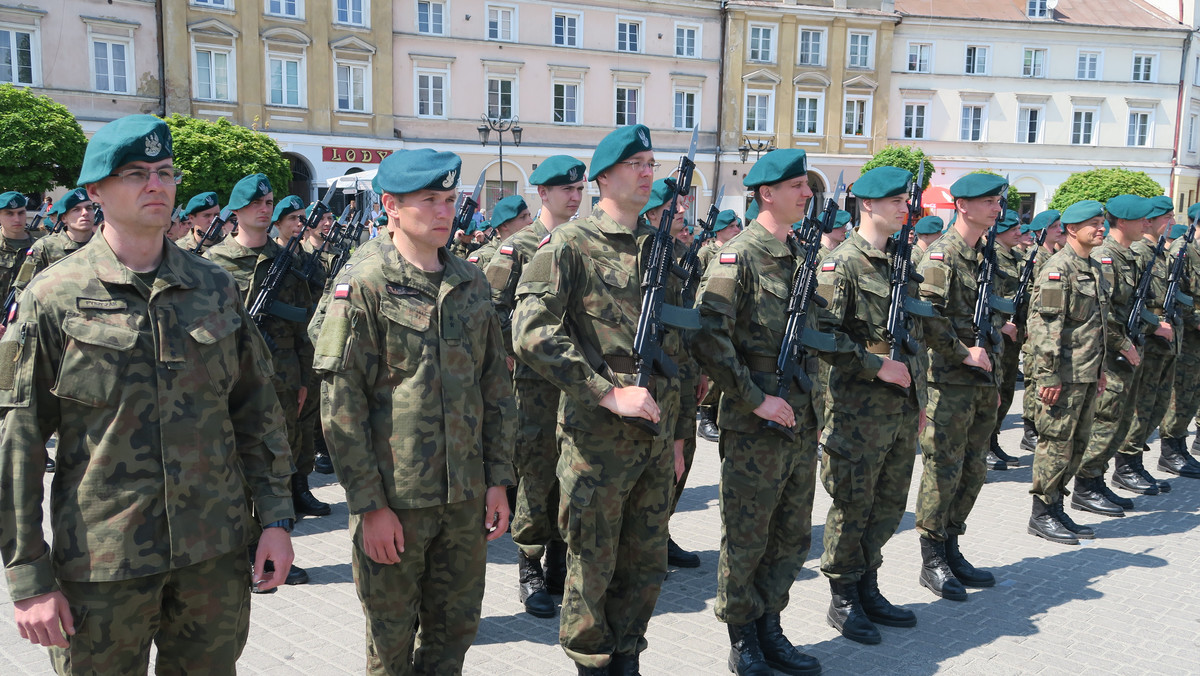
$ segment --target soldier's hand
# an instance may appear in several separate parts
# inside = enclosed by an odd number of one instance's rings
[[[1141,358],[1136,346],[1131,345],[1126,349],[1121,351],[1120,355],[1125,358],[1132,367],[1136,367],[1140,365]]]
[[[908,388],[911,384],[912,380],[911,375],[905,363],[885,357],[876,377],[883,382],[896,385],[903,388]]]
[[[1167,342],[1172,342],[1174,335],[1173,326],[1168,322],[1162,321],[1155,331],[1155,335],[1164,338]]]
[[[923,408],[918,411],[918,433],[921,434],[923,433],[928,424],[928,418]]]
[[[1005,323],[1001,329],[1001,333],[1015,343],[1017,339],[1017,326],[1012,322],[1010,321]]]
[[[1102,394],[1106,391],[1107,387],[1107,378],[1105,373],[1101,370],[1098,381],[1098,394]]]
[[[283,584],[294,559],[294,553],[292,548],[290,534],[282,528],[273,527],[264,529],[260,537],[255,556],[254,575],[253,582],[259,591],[267,591]],[[274,565],[274,571],[268,577],[264,570],[266,560],[272,561]]]
[[[487,541],[492,541],[502,536],[508,529],[509,520],[511,515],[507,497],[507,488],[503,486],[494,486],[487,489],[485,496],[486,509],[484,523]]]
[[[514,371],[515,367],[515,358],[511,356],[505,356],[505,363],[507,368],[510,373]]]
[[[298,409],[303,409],[305,402],[307,398],[308,390],[306,386],[301,386],[299,390],[298,399]]]
[[[21,637],[37,645],[65,648],[69,646],[67,637],[75,634],[74,620],[67,600],[60,590],[14,602],[14,616]]]
[[[403,529],[398,517],[390,507],[384,507],[364,514],[362,525],[362,543],[364,552],[376,563],[387,565],[399,563],[404,549],[404,540]]]
[[[676,484],[681,479],[686,468],[686,463],[684,453],[684,448],[685,440],[680,439],[674,441],[674,462],[675,478]]]
[[[698,379],[696,389],[697,402],[703,401],[707,395],[711,387],[709,379],[702,374]]]
[[[764,401],[752,412],[764,420],[777,423],[786,427],[791,428],[795,425],[795,416],[793,410],[786,400],[772,395],[766,395]]]
[[[616,387],[601,399],[600,405],[619,416],[626,417],[640,417],[655,423],[659,422],[661,412],[649,391],[645,388],[634,386],[627,387]]]
[[[969,356],[964,359],[962,363],[967,366],[971,366],[979,368],[989,372],[992,371],[992,364],[987,352],[983,347],[968,347]]]
[[[1039,395],[1043,403],[1049,406],[1055,405],[1058,400],[1061,393],[1061,385],[1056,386],[1045,386],[1040,388]]]

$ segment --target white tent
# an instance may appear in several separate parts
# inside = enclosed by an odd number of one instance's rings
[[[371,190],[371,183],[377,172],[376,168],[362,172],[340,176],[328,179],[326,182],[328,188],[335,188],[346,191]]]

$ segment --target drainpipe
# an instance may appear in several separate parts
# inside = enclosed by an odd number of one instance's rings
[[[716,192],[720,179],[722,147],[723,121],[723,107],[721,98],[724,93],[724,84],[725,74],[724,69],[727,32],[728,0],[722,0],[720,7],[721,30],[719,44],[720,49],[718,63],[718,84],[717,131],[716,135],[717,141],[714,168],[714,182],[712,189]],[[718,208],[724,208],[720,204]]]
[[[1190,45],[1195,32],[1190,30],[1183,42],[1182,50],[1180,80],[1178,85],[1176,123],[1174,138],[1172,159],[1171,184],[1174,186],[1176,170],[1179,165],[1181,135],[1183,122],[1182,118],[1184,106],[1184,95]]]
[[[167,84],[165,74],[165,45],[164,36],[165,24],[163,0],[155,0],[158,29],[157,34],[158,66],[158,71],[160,87],[160,115],[164,118],[167,114]]]

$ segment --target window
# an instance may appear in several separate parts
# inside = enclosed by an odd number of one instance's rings
[[[748,90],[745,99],[744,132],[768,133],[772,130],[773,122],[771,118],[773,111],[773,92],[758,90]]]
[[[514,18],[515,10],[509,7],[488,6],[488,40],[514,41]]]
[[[749,61],[768,62],[774,62],[774,41],[773,36],[774,26],[758,25],[751,25],[749,29],[750,33],[749,42],[749,53],[748,57]]]
[[[337,63],[336,68],[337,108],[340,111],[357,112],[367,112],[368,94],[368,70],[366,64]]]
[[[445,3],[422,0],[417,3],[417,22],[418,32],[423,34],[444,35],[444,25]]]
[[[207,48],[197,48],[195,52],[196,82],[195,98],[204,100],[225,101],[232,100],[229,65],[231,53]]]
[[[859,96],[846,96],[844,104],[844,120],[843,135],[861,137],[870,135],[870,98]]]
[[[1052,14],[1048,6],[1048,0],[1027,0],[1027,16],[1030,18],[1051,18]]]
[[[904,123],[903,138],[908,139],[923,139],[927,138],[926,116],[926,104],[920,103],[906,103],[904,110]]]
[[[365,6],[368,0],[335,0],[335,21],[338,23],[360,26],[366,26],[366,17]]]
[[[819,135],[823,133],[823,95],[809,92],[797,92],[796,99],[795,133],[801,135]]]
[[[619,126],[637,124],[640,120],[640,89],[633,87],[616,87],[616,115],[615,124]]]
[[[1073,112],[1071,144],[1075,145],[1092,145],[1095,137],[1095,111],[1078,109]]]
[[[199,6],[204,6],[218,8],[229,8],[231,4],[231,0],[191,0],[191,4]]]
[[[966,49],[965,68],[964,73],[971,75],[986,75],[988,66],[988,48],[983,46],[968,46]]]
[[[1077,64],[1077,79],[1086,80],[1095,80],[1099,78],[1099,70],[1100,52],[1082,51],[1078,53]]]
[[[1022,73],[1023,77],[1040,78],[1045,77],[1045,66],[1046,50],[1039,48],[1026,48],[1024,51],[1024,57]]]
[[[1194,114],[1189,117],[1187,132],[1187,151],[1193,153],[1197,152],[1197,128],[1200,123],[1200,116]]]
[[[1139,54],[1135,54],[1133,58],[1133,69],[1132,80],[1136,82],[1151,82],[1154,78],[1154,57],[1151,55]]]
[[[697,38],[699,31],[698,27],[677,25],[675,28],[675,56],[689,58],[694,58],[698,56],[697,49]]]
[[[1193,85],[1200,86],[1200,56],[1195,58],[1195,65],[1193,75]]]
[[[690,90],[683,90],[675,89],[674,94],[674,128],[680,130],[691,130],[697,125],[696,106],[697,92]]]
[[[34,44],[33,33],[24,31],[0,29],[0,83],[10,83],[18,85],[34,85]]]
[[[642,26],[641,22],[629,21],[618,21],[617,50],[627,52],[640,52],[642,47],[641,42],[641,30]]]
[[[823,48],[824,31],[801,28],[799,32],[798,61],[799,65],[816,66],[821,66],[823,62],[822,52]]]
[[[553,86],[553,108],[554,122],[568,124],[579,124],[579,84],[556,82]]]
[[[969,105],[962,108],[960,140],[965,141],[984,141],[984,106]]]
[[[1023,106],[1019,108],[1017,138],[1017,143],[1040,143],[1040,138],[1042,115],[1041,117],[1042,109],[1037,107],[1031,107]]]
[[[867,69],[872,67],[871,60],[871,34],[867,33],[852,33],[849,34],[849,43],[848,66],[851,68],[856,68]]]
[[[578,32],[579,15],[563,13],[555,13],[553,18],[554,20],[553,35],[553,44],[557,46],[575,47],[579,47]]]
[[[1145,147],[1149,144],[1151,112],[1147,111],[1130,111],[1127,139],[1127,146]]]
[[[112,42],[97,40],[93,40],[92,44],[93,66],[93,87],[96,91],[123,94],[129,93],[129,82],[130,76],[128,70],[131,61],[127,58],[128,44],[121,42]]]
[[[487,87],[487,117],[494,119],[511,119],[514,115],[514,81],[510,79],[496,78],[489,77]]]
[[[446,116],[445,107],[445,95],[447,75],[443,73],[418,71],[416,78],[417,91],[416,102],[416,113],[418,117],[441,118]]]
[[[302,0],[267,0],[267,13],[273,15],[299,18],[302,10]]]
[[[908,47],[908,54],[907,71],[915,73],[931,73],[930,68],[932,53],[932,44],[926,43],[910,43]]]
[[[290,106],[301,106],[300,82],[301,61],[294,59],[279,57],[270,57],[269,62],[269,103],[273,105]]]

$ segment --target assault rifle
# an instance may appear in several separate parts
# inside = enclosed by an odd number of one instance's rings
[[[362,210],[358,211],[349,216],[349,220],[345,221],[349,207],[348,205],[335,227],[340,229],[338,235],[332,242],[337,251],[330,263],[330,271],[327,281],[333,280],[338,274],[350,257],[352,244],[351,240],[353,231],[357,228],[357,234],[361,234],[361,228]]]
[[[341,221],[344,220],[350,208],[347,204],[342,214],[334,223],[328,234],[322,234],[322,243],[310,256],[305,263],[301,270],[301,275],[306,281],[311,280],[318,267],[322,265],[321,258],[328,250],[331,244],[335,242],[340,238],[343,226]]]
[[[680,266],[684,271],[685,275],[683,287],[683,303],[685,307],[692,307],[694,303],[696,290],[704,271],[700,268],[699,253],[700,247],[714,234],[712,229],[720,212],[719,205],[723,196],[724,186],[722,186],[710,207],[706,220],[698,221],[699,229],[680,262]]]
[[[1174,326],[1179,318],[1179,303],[1191,307],[1195,305],[1192,297],[1185,294],[1179,290],[1181,280],[1184,273],[1185,260],[1188,248],[1194,240],[1196,224],[1192,223],[1188,228],[1184,237],[1180,248],[1172,262],[1168,278],[1168,284],[1163,305],[1164,311],[1164,319]]]
[[[26,224],[25,229],[28,231],[33,231],[37,229],[42,222],[47,213],[48,209],[45,203],[43,203],[37,212],[32,217],[29,223]]]
[[[1163,253],[1166,240],[1165,234],[1159,236],[1151,258],[1140,276],[1138,285],[1132,298],[1131,309],[1125,323],[1126,333],[1134,345],[1141,346],[1145,341],[1142,324],[1158,327],[1159,319],[1146,306],[1146,301],[1152,297],[1151,286],[1154,264]]]
[[[977,286],[978,290],[973,317],[974,342],[976,347],[981,347],[993,354],[1002,344],[1002,335],[992,322],[993,312],[998,311],[1010,315],[1016,312],[1011,300],[994,295],[995,276],[997,272],[995,245],[997,226],[1005,217],[1007,210],[1007,184],[1001,194],[1000,209],[995,222],[987,231],[980,265],[977,276]],[[977,367],[969,367],[986,376],[987,372]]]
[[[453,243],[455,235],[460,231],[466,231],[470,225],[479,207],[479,199],[484,185],[486,168],[480,174],[476,185],[471,193],[464,193],[459,201],[458,207],[450,231],[446,246],[448,247]]]
[[[205,231],[204,231],[196,244],[190,251],[197,255],[202,255],[204,246],[209,243],[217,243],[217,239],[225,224],[232,219],[236,225],[236,217],[231,209],[226,207],[213,217]]]
[[[890,300],[885,335],[890,345],[889,358],[895,361],[904,361],[904,355],[917,356],[920,346],[911,335],[912,322],[911,315],[924,317],[933,316],[930,302],[909,296],[909,281],[923,282],[924,278],[912,268],[912,232],[921,215],[925,164],[923,160],[917,177],[910,188],[908,204],[908,215],[893,243],[890,261]],[[907,396],[911,389],[888,382],[889,387]]]
[[[1028,306],[1031,294],[1032,280],[1037,253],[1044,243],[1048,232],[1048,228],[1040,231],[1037,235],[1033,246],[1027,256],[1019,276],[1017,290],[1012,301],[1015,307],[1014,323],[1020,327],[1024,327],[1026,323],[1028,314]]]

